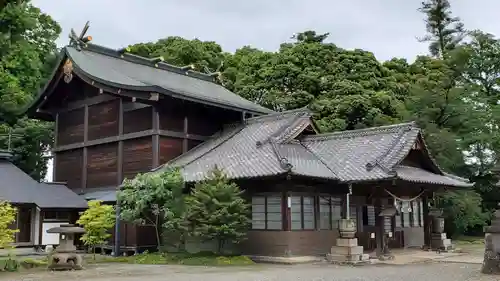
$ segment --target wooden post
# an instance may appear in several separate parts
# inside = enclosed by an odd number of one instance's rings
[[[184,123],[183,130],[184,136],[182,146],[183,153],[186,153],[188,150],[188,145],[189,147],[188,140],[188,120],[188,115],[184,116]]]
[[[117,160],[117,184],[119,185],[122,183],[123,179],[123,142],[121,139],[118,143]],[[124,117],[123,100],[121,97],[119,103],[118,130],[118,135],[119,137],[123,135],[123,126],[124,128],[123,121]]]
[[[87,152],[88,133],[89,125],[88,127],[89,117],[89,106],[85,104],[84,109],[84,144],[82,156],[83,160],[82,167],[82,180],[81,187],[83,192],[83,189],[87,188],[87,161],[88,161],[87,157],[88,151]]]
[[[431,247],[431,228],[429,212],[428,200],[427,193],[422,194],[423,215],[423,219],[424,237],[424,245],[429,248]]]
[[[380,189],[377,189],[375,194],[374,197],[375,219],[375,230],[376,252],[376,256],[380,256],[384,255],[385,235],[384,226],[384,217],[380,216],[380,214],[383,209],[380,191]]]
[[[155,168],[159,166],[159,114],[156,105],[152,105],[152,125],[153,129],[152,142],[152,154],[153,152],[152,168]]]

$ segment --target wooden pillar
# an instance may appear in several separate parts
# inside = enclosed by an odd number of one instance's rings
[[[89,109],[87,104],[85,104],[84,109],[84,144],[82,156],[83,160],[82,167],[82,179],[81,186],[83,192],[83,189],[87,188],[87,165],[88,157],[87,153],[88,131],[89,113]]]
[[[120,186],[123,180],[123,142],[121,139],[118,143],[117,154],[117,184]],[[120,98],[119,105],[118,127],[118,135],[120,138],[123,134],[123,121],[124,117],[123,100],[124,99]]]
[[[58,136],[59,118],[59,113],[56,113],[55,115],[55,119],[54,138],[54,147],[52,148],[57,148],[58,146]],[[52,180],[53,182],[57,181],[56,176],[57,165],[56,154],[52,152]]]
[[[188,150],[188,124],[188,116],[184,116],[184,123],[183,130],[184,136],[182,146],[183,153],[186,153]]]
[[[386,242],[385,240],[386,240],[384,228],[384,217],[380,216],[380,214],[383,209],[381,194],[379,189],[378,188],[374,198],[375,220],[375,232],[376,252],[376,256],[380,256],[384,254],[384,246]]]
[[[425,193],[422,196],[423,214],[423,218],[424,238],[424,244],[427,248],[431,246],[431,226],[429,212],[428,199],[428,195],[429,194]]]
[[[156,105],[152,106],[152,126],[153,130],[152,141],[152,151],[153,155],[152,160],[152,168],[155,168],[159,166],[159,114]]]
[[[289,231],[291,230],[290,217],[290,208],[288,200],[288,192],[286,186],[289,186],[287,185],[282,188],[281,196],[282,194],[282,229],[285,231]]]

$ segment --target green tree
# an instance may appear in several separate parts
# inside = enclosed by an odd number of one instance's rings
[[[15,233],[19,232],[19,230],[11,228],[11,225],[15,222],[17,214],[17,209],[12,206],[6,201],[1,201],[0,204],[0,248],[9,248],[14,241],[15,237]]]
[[[430,43],[429,48],[430,53],[435,57],[439,57],[442,58],[446,56],[448,52],[454,50],[466,36],[466,32],[463,24],[458,17],[452,17],[451,6],[448,0],[427,0],[422,3],[422,7],[418,10],[426,15],[426,25],[427,35],[422,38],[421,41],[428,42]]]
[[[108,232],[115,226],[115,211],[113,205],[103,205],[101,201],[93,200],[88,202],[89,207],[80,217],[76,223],[80,225],[87,231],[82,235],[81,239],[84,243],[86,245],[92,248],[93,254],[93,258],[95,261],[95,246],[104,244],[112,235]]]
[[[61,28],[51,17],[43,13],[37,8],[30,4],[31,1],[6,0],[0,4],[0,118],[4,123],[0,129],[0,134],[4,136],[12,130],[15,134],[22,135],[22,138],[15,138],[12,144],[16,156],[14,163],[37,180],[42,179],[45,175],[47,159],[42,155],[53,142],[52,125],[44,122],[29,120],[18,115],[33,98],[44,81],[50,73],[55,61],[56,46],[55,41],[60,34]],[[0,144],[6,149],[7,137],[1,137]]]
[[[161,248],[161,237],[166,232],[173,232],[182,233],[185,225],[184,198],[183,193],[184,183],[181,173],[176,169],[168,169],[161,172],[142,174],[137,175],[133,180],[126,179],[117,195],[120,206],[120,216],[126,221],[150,225],[154,227],[156,231],[158,250]]]
[[[249,225],[249,206],[242,197],[242,192],[234,182],[230,182],[220,170],[215,169],[207,179],[197,184],[186,200],[188,213],[187,217],[194,235],[198,236],[205,240],[213,240],[217,241],[217,252],[221,253],[226,242],[238,243],[244,239]]]

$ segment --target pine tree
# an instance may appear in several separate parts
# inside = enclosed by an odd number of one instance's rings
[[[194,235],[200,237],[205,240],[213,240],[217,241],[217,250],[220,255],[226,242],[238,243],[244,239],[250,222],[249,217],[249,206],[242,197],[242,192],[236,184],[228,180],[220,170],[214,169],[209,177],[204,181],[197,184],[191,194],[187,199],[188,219]]]
[[[420,39],[421,42],[430,42],[429,48],[430,54],[436,57],[444,58],[448,52],[456,48],[457,45],[462,42],[462,41],[466,35],[466,31],[462,22],[461,22],[459,17],[453,17],[452,15],[451,6],[448,0],[428,0],[423,2],[419,11],[427,15],[425,20],[426,24],[427,35]]]

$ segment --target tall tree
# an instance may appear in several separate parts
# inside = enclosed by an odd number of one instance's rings
[[[42,179],[45,175],[47,159],[43,156],[52,142],[52,125],[47,123],[18,117],[19,113],[34,97],[53,67],[55,60],[56,46],[55,42],[61,30],[60,26],[49,16],[43,13],[28,1],[14,0],[4,0],[0,5],[0,119],[5,123],[0,126],[0,142],[1,148],[6,148],[10,138],[6,136],[12,132],[16,135],[11,144],[16,154],[14,163],[37,180]]]
[[[421,40],[422,41],[430,43],[429,50],[433,56],[443,58],[450,51],[456,48],[457,45],[463,40],[466,35],[466,32],[463,24],[458,17],[452,17],[451,6],[448,0],[427,0],[423,2],[419,11],[427,15],[425,20],[427,33]]]

